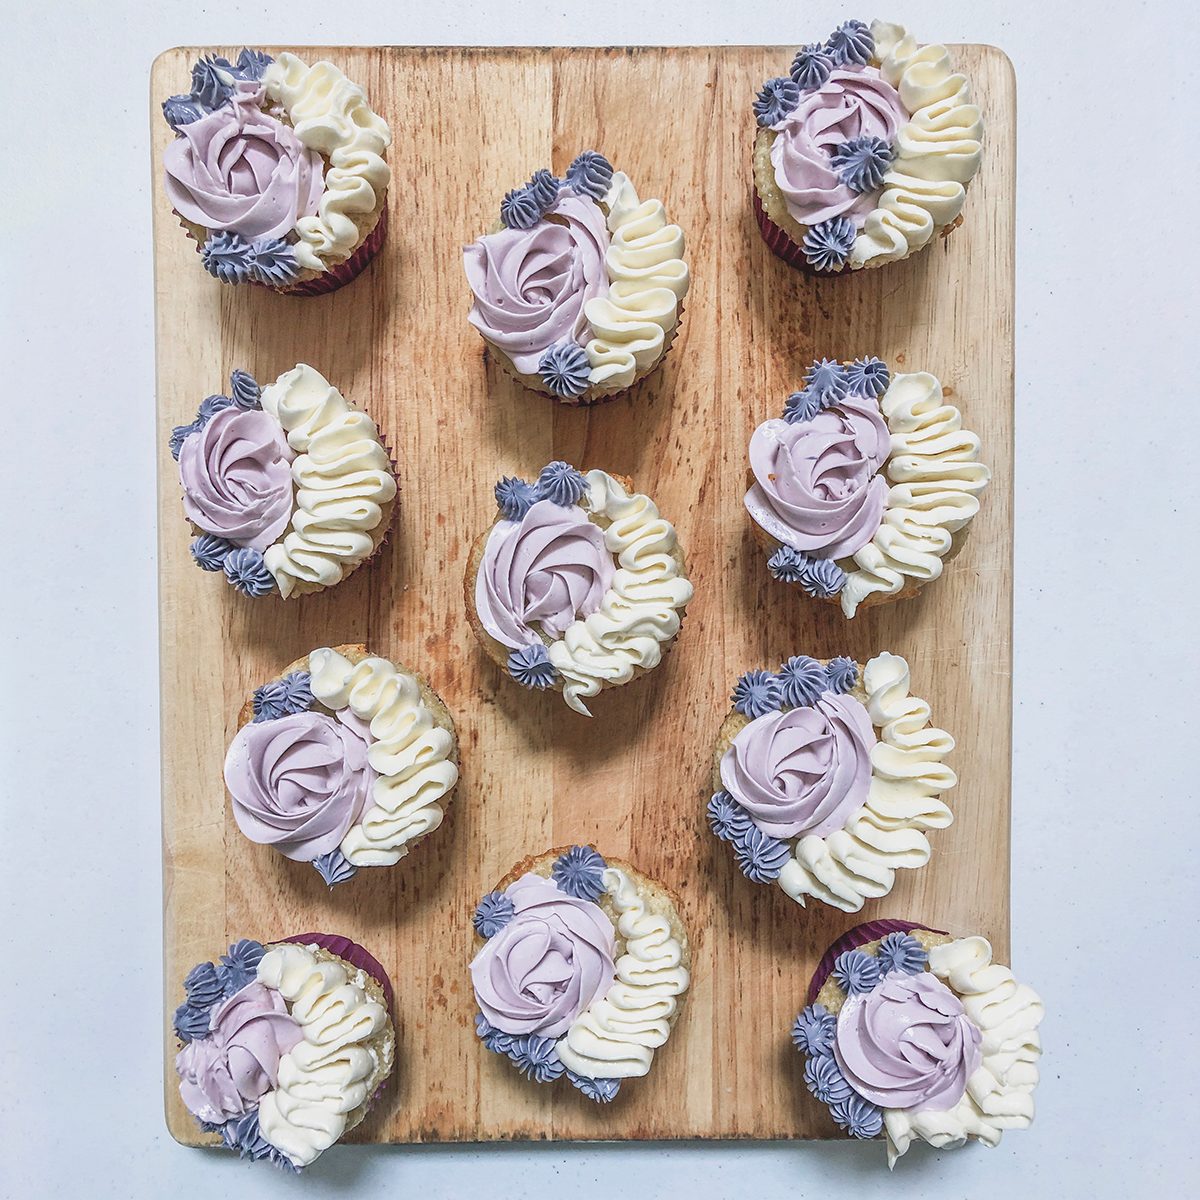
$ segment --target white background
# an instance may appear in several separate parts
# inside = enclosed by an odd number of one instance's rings
[[[1200,377],[1197,343],[1198,23],[1193,2],[1056,6],[1041,0],[893,4],[880,13],[798,1],[544,4],[518,2],[100,0],[70,4],[0,0],[4,32],[0,79],[0,527],[9,579],[0,591],[3,820],[0,860],[0,1194],[7,1198],[350,1195],[535,1197],[1064,1196],[1182,1195],[1196,1187],[1197,985],[1195,719]],[[1013,965],[1048,1001],[1038,1122],[992,1151],[912,1152],[889,1177],[878,1143],[335,1148],[301,1179],[174,1145],[161,1118],[161,992],[154,439],[148,72],[155,53],[175,44],[421,44],[798,43],[816,39],[847,16],[900,19],[923,40],[997,43],[1015,60],[1019,102]]]

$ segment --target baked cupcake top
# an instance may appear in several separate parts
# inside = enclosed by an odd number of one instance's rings
[[[755,145],[755,187],[768,217],[803,248],[805,260],[816,271],[831,272],[877,266],[908,257],[960,216],[967,185],[979,169],[983,124],[965,76],[955,73],[944,45],[920,45],[898,24],[852,20],[844,23],[824,42],[800,47],[787,75],[768,80],[752,106],[759,129]]]
[[[275,59],[260,50],[243,49],[236,64],[218,56],[206,56],[194,65],[190,91],[165,100],[162,113],[176,134],[163,156],[164,185],[169,201],[199,245],[204,268],[224,283],[257,283],[284,291],[313,280],[348,259],[380,221],[391,171],[383,157],[392,138],[387,123],[369,108],[363,89],[325,60],[310,66],[289,52]]]
[[[239,716],[239,728],[227,752],[223,773],[237,825],[249,840],[273,847],[292,861],[310,862],[330,887],[352,878],[359,868],[395,865],[416,843],[441,825],[445,805],[458,780],[456,726],[443,702],[422,678],[358,646],[316,649],[255,690]]]
[[[475,1031],[487,1049],[509,1058],[522,1074],[539,1084],[565,1077],[589,1099],[605,1103],[614,1100],[623,1080],[648,1073],[655,1053],[667,1040],[690,982],[688,942],[673,901],[664,888],[617,859],[606,860],[591,846],[557,849],[519,864],[477,907],[472,920],[482,943],[469,968],[479,1012]]]
[[[210,396],[202,402],[192,423],[173,429],[169,449],[178,463],[185,515],[198,535],[191,545],[192,558],[202,570],[221,573],[243,595],[292,597],[335,586],[381,546],[391,520],[396,490],[389,455],[370,416],[350,406],[337,390],[314,368],[301,363],[262,390],[250,374],[239,369],[230,377],[230,394]]]
[[[466,600],[476,634],[492,658],[525,688],[561,690],[568,706],[589,716],[585,701],[605,687],[618,686],[657,666],[665,649],[678,634],[684,610],[693,593],[674,527],[662,517],[653,501],[600,469],[583,473],[558,460],[543,467],[535,483],[507,476],[496,485],[497,520],[475,543],[465,575]]]
[[[1009,968],[992,962],[992,946],[981,936],[955,938],[903,921],[871,921],[848,932],[828,951],[810,986],[807,1005],[793,1025],[792,1040],[805,1058],[804,1081],[814,1096],[828,1107],[836,1123],[853,1137],[868,1138],[884,1133],[890,1167],[918,1139],[940,1149],[957,1147],[973,1139],[995,1147],[1005,1129],[1026,1128],[1032,1123],[1041,1046],[1038,1030],[1045,1008],[1033,989],[1017,982]]]
[[[217,964],[203,961],[191,970],[183,982],[186,998],[175,1012],[173,1025],[182,1045],[175,1062],[182,1100],[205,1132],[219,1133],[225,1146],[244,1157],[299,1171],[360,1122],[393,1068],[395,1049],[391,985],[378,961],[346,937],[307,934],[266,946],[246,938],[233,943]]]
[[[573,160],[561,180],[542,167],[526,183],[504,195],[496,228],[464,248],[464,266],[473,297],[469,319],[506,367],[526,386],[574,404],[589,403],[624,390],[655,367],[669,349],[689,283],[682,230],[668,222],[660,200],[640,200],[630,180],[596,151],[585,151]]]
[[[954,817],[940,795],[958,782],[954,771],[943,762],[955,745],[949,733],[930,725],[930,706],[910,693],[910,671],[904,658],[884,651],[862,667],[846,656],[824,662],[801,654],[787,659],[777,671],[752,670],[739,678],[732,694],[733,708],[722,726],[713,753],[713,793],[706,812],[714,835],[731,844],[741,871],[755,883],[775,882],[803,907],[808,897],[850,913],[891,891],[897,869],[922,867],[931,856],[926,832],[950,826]]]
[[[808,594],[824,599],[839,598],[843,614],[851,619],[862,606],[911,595],[942,573],[944,562],[957,550],[991,475],[980,459],[980,439],[962,425],[960,410],[946,402],[938,379],[925,372],[891,375],[881,359],[870,357],[843,363],[826,359],[813,362],[803,389],[789,396],[781,416],[761,423],[751,437],[749,452],[752,481],[743,503],[773,549],[767,565],[775,579],[800,585]]]

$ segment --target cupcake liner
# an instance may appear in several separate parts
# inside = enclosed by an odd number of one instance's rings
[[[281,938],[282,942],[303,945],[315,945],[361,969],[374,978],[384,992],[390,1016],[395,1020],[394,991],[389,976],[379,961],[360,945],[341,935],[332,935],[313,932]]]
[[[388,211],[385,198],[384,206],[375,227],[354,253],[343,263],[331,267],[315,278],[289,287],[269,289],[283,295],[305,297],[327,294],[337,290],[354,280],[369,264],[378,252],[386,239],[388,224]]]
[[[918,928],[942,935],[946,932],[925,924],[897,919],[877,919],[859,924],[838,938],[823,956],[809,985],[805,1004],[813,1004],[833,969],[838,956],[846,951],[855,949],[870,942],[878,940],[893,932],[907,933]]]

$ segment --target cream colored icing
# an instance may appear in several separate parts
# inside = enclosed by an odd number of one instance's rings
[[[331,384],[313,368],[301,363],[261,391],[262,408],[279,420],[296,455],[291,467],[295,494],[291,523],[282,538],[264,551],[264,563],[275,579],[283,598],[335,585],[370,555],[374,548],[372,533],[382,521],[382,507],[394,498],[397,488],[375,424],[368,415],[351,407]]]
[[[611,241],[605,258],[610,284],[607,295],[590,299],[583,310],[593,335],[585,347],[590,366],[589,386],[613,388],[630,386],[639,372],[649,369],[665,352],[666,338],[678,325],[679,307],[689,288],[689,272],[683,256],[685,246],[683,233],[677,225],[668,224],[663,204],[658,200],[641,201],[626,174],[616,172],[605,200]]]
[[[663,647],[679,632],[682,611],[694,593],[673,554],[678,544],[674,527],[662,517],[652,500],[639,493],[630,494],[617,480],[601,470],[586,473],[588,490],[580,503],[586,510],[611,522],[605,530],[605,545],[617,560],[618,570],[597,611],[569,626],[561,638],[548,646],[548,657],[563,679],[563,696],[570,708],[590,716],[584,700],[597,694],[604,683],[621,685],[632,678],[635,667],[654,668],[662,658]]]
[[[931,712],[926,702],[910,694],[910,670],[904,658],[885,652],[868,661],[862,674],[868,714],[879,735],[871,754],[871,779],[867,800],[841,830],[824,838],[809,836],[797,840],[778,880],[781,889],[803,906],[808,895],[848,913],[860,910],[866,900],[882,897],[892,890],[897,869],[922,867],[931,856],[926,831],[950,826],[953,814],[939,796],[958,782],[954,771],[942,761],[955,747],[950,734],[929,724]]]
[[[655,1050],[667,1041],[680,996],[689,988],[690,974],[682,964],[682,948],[666,919],[648,911],[633,882],[622,870],[609,867],[602,878],[618,916],[618,931],[625,940],[625,951],[615,965],[616,978],[605,995],[591,1004],[575,1021],[557,1045],[558,1055],[566,1068],[588,1078],[620,1079],[644,1076],[650,1068]]]
[[[437,829],[443,818],[442,798],[452,790],[458,780],[458,768],[450,758],[456,744],[453,733],[437,724],[430,709],[424,703],[418,681],[383,658],[370,657],[354,664],[334,649],[320,648],[309,653],[312,696],[331,710],[349,709],[369,726],[372,739],[367,758],[377,775],[372,788],[372,804],[348,831],[339,846],[345,858],[356,867],[391,866],[407,854],[409,843]]]
[[[1038,1079],[1037,1062],[1042,1048],[1037,1030],[1044,1015],[1044,1005],[1033,989],[1017,982],[1009,968],[992,962],[992,947],[984,937],[971,936],[934,947],[929,952],[929,969],[958,995],[970,1020],[982,1031],[982,1063],[968,1080],[965,1093],[955,1106],[945,1111],[883,1110],[889,1165],[893,1165],[915,1139],[923,1140],[938,1148],[956,1147],[971,1137],[994,1147],[1005,1129],[1029,1127],[1034,1115],[1033,1092]]]
[[[979,170],[983,124],[979,108],[971,102],[970,86],[964,75],[953,72],[945,45],[921,45],[901,26],[875,20],[870,27],[882,76],[897,89],[910,118],[897,135],[895,159],[884,178],[881,197],[854,242],[849,259],[851,268],[870,267],[901,259],[928,243],[936,230],[956,220],[965,201],[965,186]]]
[[[376,208],[390,181],[390,169],[383,156],[392,139],[387,123],[370,109],[363,89],[330,63],[322,60],[310,67],[295,55],[284,52],[267,67],[262,78],[268,99],[282,106],[300,141],[328,159],[317,213],[297,221],[298,242],[294,247],[297,262],[304,268],[322,271],[347,259],[359,244],[361,234],[352,216],[369,214]]]
[[[282,943],[267,950],[257,968],[258,981],[279,991],[301,1028],[302,1040],[280,1059],[277,1086],[261,1098],[258,1111],[259,1125],[263,1137],[297,1166],[307,1166],[343,1135],[349,1115],[371,1099],[367,1088],[391,1072],[391,1052],[384,1063],[368,1043],[390,1024],[386,1009],[367,994],[363,971],[352,972],[343,962],[317,958],[314,947]]]
[[[963,528],[979,511],[979,495],[990,481],[990,469],[979,460],[981,446],[977,434],[963,428],[960,410],[945,402],[940,382],[930,373],[895,374],[879,403],[891,435],[891,448],[885,470],[891,484],[882,521],[872,540],[853,555],[856,568],[849,572],[840,597],[843,614],[852,618],[865,597],[876,592],[891,594],[901,590],[907,577],[925,581],[939,578],[955,532]]]

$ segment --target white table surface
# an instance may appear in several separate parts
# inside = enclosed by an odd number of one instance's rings
[[[924,40],[996,43],[1015,60],[1019,100],[1013,966],[1048,1002],[1038,1121],[992,1151],[912,1152],[889,1177],[878,1143],[335,1148],[301,1179],[174,1144],[161,1118],[161,996],[153,348],[147,88],[152,57],[172,44],[555,44],[802,43],[860,12],[824,2],[535,3],[380,0],[239,3],[114,0],[67,3],[5,1],[0,103],[0,378],[2,555],[15,576],[0,592],[0,614],[8,639],[0,690],[4,799],[0,902],[5,932],[0,1017],[0,1196],[26,1198],[313,1195],[654,1197],[1107,1196],[1195,1194],[1198,950],[1194,749],[1200,412],[1196,339],[1197,21],[1192,3],[1057,6],[1032,0],[892,4],[890,13]]]

